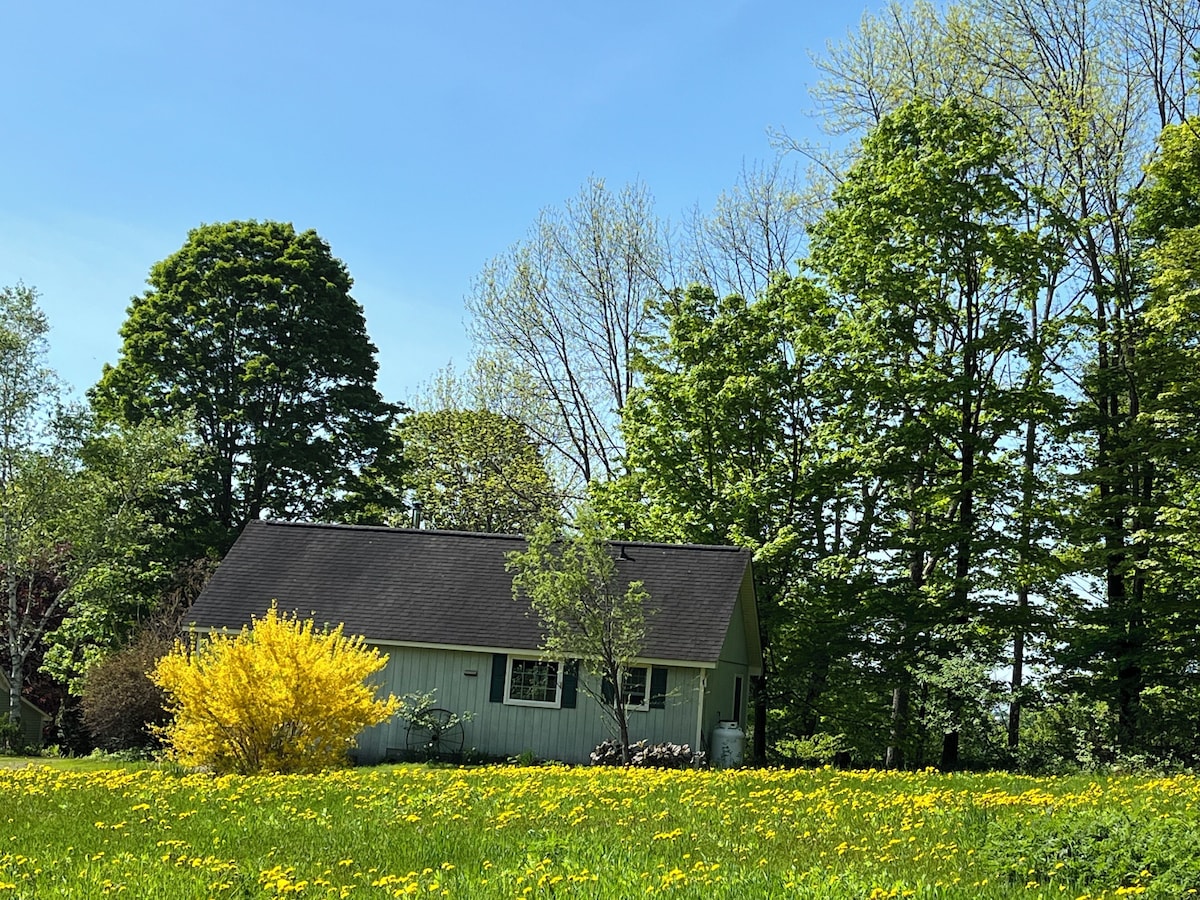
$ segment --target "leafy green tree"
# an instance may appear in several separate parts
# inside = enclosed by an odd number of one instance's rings
[[[375,349],[368,339],[362,309],[349,293],[352,278],[315,231],[298,232],[288,223],[242,221],[196,227],[180,250],[151,267],[148,291],[133,300],[121,332],[123,343],[118,364],[106,367],[90,398],[100,415],[117,422],[167,421],[179,415],[191,415],[204,452],[193,481],[178,502],[201,546],[223,549],[245,523],[265,513],[282,518],[317,517],[354,484],[358,471],[385,448],[396,407],[383,402],[375,388]]]
[[[558,513],[560,504],[538,447],[523,424],[488,410],[445,409],[410,414],[398,429],[409,484],[423,519],[435,528],[484,532],[523,533]]]
[[[1129,442],[1120,456],[1130,476],[1122,485],[1127,495],[1128,536],[1117,574],[1131,586],[1123,604],[1079,609],[1076,626],[1066,632],[1072,644],[1066,660],[1089,678],[1073,685],[1090,697],[1106,701],[1117,710],[1123,749],[1179,759],[1178,724],[1200,717],[1197,695],[1200,679],[1194,661],[1200,651],[1198,605],[1200,586],[1200,466],[1194,454],[1200,435],[1200,316],[1200,117],[1164,129],[1159,152],[1147,167],[1147,183],[1135,193],[1134,235],[1139,239],[1141,274],[1147,287],[1135,334],[1129,339],[1135,355],[1124,366],[1138,403],[1121,411],[1129,418],[1125,432]],[[1130,727],[1136,727],[1137,743],[1130,746]]]
[[[919,657],[931,652],[946,659],[984,654],[983,664],[993,664],[995,618],[985,599],[995,588],[996,556],[1001,549],[991,523],[1011,476],[1005,465],[1005,444],[1027,417],[1027,406],[1044,402],[1017,374],[1029,366],[1020,314],[1040,290],[1047,258],[1038,236],[1024,227],[1029,211],[1011,168],[1013,151],[1000,116],[951,101],[938,105],[914,100],[886,118],[865,138],[859,157],[834,195],[834,204],[813,229],[812,262],[844,307],[833,342],[844,400],[841,415],[864,445],[863,462],[882,485],[880,529],[870,548],[881,592],[874,625],[893,650],[882,662],[895,680],[888,765],[900,765],[909,733],[911,673]],[[943,767],[957,768],[959,733],[956,721],[968,704],[951,690],[946,697],[949,721],[941,758]],[[862,434],[859,422],[874,419],[883,425],[874,435]]]
[[[21,285],[0,289],[0,563],[3,567],[3,584],[5,604],[5,654],[10,691],[7,701],[8,716],[19,723],[21,693],[25,680],[25,665],[59,610],[56,601],[37,602],[34,597],[35,577],[30,562],[36,554],[43,558],[52,551],[38,531],[49,508],[47,488],[51,479],[31,477],[39,469],[59,483],[55,459],[38,452],[49,440],[47,425],[56,393],[55,375],[45,366],[48,324],[36,301],[36,291]]]
[[[846,459],[822,444],[821,429],[831,401],[820,383],[831,313],[827,298],[810,280],[779,278],[756,301],[732,296],[719,301],[709,289],[698,285],[674,294],[653,307],[663,339],[645,341],[638,363],[644,380],[623,413],[622,426],[628,448],[626,477],[593,490],[598,507],[629,536],[643,539],[741,545],[753,550],[767,673],[756,685],[755,754],[765,754],[767,706],[790,709],[777,730],[808,737],[826,724],[825,693],[831,683],[844,683],[855,610],[849,570],[829,560],[856,557],[858,532],[855,490],[843,468]]]
[[[64,584],[59,603],[63,621],[47,635],[43,670],[78,693],[83,675],[93,662],[125,643],[133,631],[155,611],[161,592],[172,576],[173,564],[162,552],[173,536],[168,527],[154,521],[150,512],[158,500],[184,482],[194,450],[192,434],[187,424],[146,422],[133,426],[92,425],[79,443],[60,446],[58,460],[43,463],[30,476],[45,489],[40,542],[59,551],[56,569]]]
[[[149,561],[151,548],[165,533],[148,521],[143,504],[178,480],[189,451],[185,427],[147,424],[133,428],[96,429],[84,418],[66,416],[57,408],[55,376],[44,365],[48,325],[31,289],[19,287],[0,290],[0,585],[5,612],[4,655],[11,689],[8,705],[10,718],[20,717],[19,695],[31,660],[43,658],[42,666],[63,681],[78,676],[88,661],[122,640],[137,611],[129,608],[147,597],[147,587],[158,575]]]
[[[598,515],[587,506],[578,511],[571,534],[564,533],[548,521],[539,525],[528,538],[528,549],[508,554],[507,568],[513,572],[513,597],[517,602],[529,602],[545,629],[544,652],[560,659],[576,659],[591,672],[614,687],[608,701],[594,691],[589,691],[612,719],[620,742],[623,765],[630,761],[626,691],[622,689],[625,672],[631,667],[644,645],[648,594],[639,581],[622,581],[609,539],[610,533]]]
[[[1023,535],[1024,556],[1009,574],[1019,613],[1014,632],[1014,687],[1020,688],[1025,632],[1034,606],[1053,607],[1067,620],[1081,611],[1064,582],[1065,569],[1047,558],[1047,549],[1076,565],[1074,584],[1103,598],[1091,634],[1100,641],[1068,651],[1056,663],[1091,673],[1091,688],[1118,706],[1123,746],[1136,750],[1143,675],[1138,661],[1148,580],[1140,541],[1155,518],[1141,498],[1154,490],[1153,466],[1147,465],[1138,413],[1145,399],[1136,369],[1143,288],[1134,257],[1130,190],[1142,179],[1141,165],[1163,127],[1195,113],[1200,94],[1189,90],[1191,55],[1200,34],[1200,6],[1171,0],[1029,0],[975,0],[941,7],[921,0],[890,3],[839,44],[831,45],[817,64],[828,74],[816,93],[832,131],[861,135],[909,100],[969,96],[1004,113],[1020,153],[1012,165],[1027,193],[1039,193],[1048,204],[1037,225],[1060,242],[1064,265],[1045,271],[1040,308],[1028,307],[1025,330],[1037,347],[1029,370],[1075,401],[1072,415],[1057,415],[1068,427],[1054,431],[1032,418],[1027,421],[1020,502],[1014,520]],[[1081,489],[1070,505],[1047,491],[1062,470]],[[1075,509],[1074,528],[1060,539],[1046,511]],[[1009,741],[1016,744],[1020,715],[1014,696]],[[1096,656],[1112,661],[1100,671],[1085,665]]]

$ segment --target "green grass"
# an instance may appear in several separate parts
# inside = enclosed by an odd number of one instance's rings
[[[160,764],[153,762],[120,762],[100,756],[92,757],[47,757],[25,756],[0,756],[0,769],[13,769],[34,766],[47,768],[58,771],[94,772],[120,770],[125,771],[153,768],[161,768]]]
[[[1070,897],[1181,897],[1200,889],[1200,785],[1195,778],[1032,779],[1009,776],[780,771],[684,772],[532,768],[435,769],[409,766],[331,772],[324,775],[256,778],[185,776],[145,767],[84,771],[57,762],[0,771],[0,898],[127,896],[175,898],[299,896],[310,897],[553,897],[622,898],[664,894],[694,898]]]

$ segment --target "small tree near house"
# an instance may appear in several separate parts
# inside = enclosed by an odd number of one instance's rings
[[[598,693],[584,686],[612,719],[619,740],[623,764],[630,763],[630,744],[627,713],[628,692],[624,685],[625,676],[643,647],[646,630],[646,602],[648,595],[640,581],[625,581],[620,577],[618,552],[610,545],[608,530],[595,512],[587,507],[581,509],[569,534],[544,521],[528,538],[528,550],[509,553],[507,567],[514,572],[513,593],[515,601],[528,600],[546,630],[542,650],[553,657],[578,659],[586,669],[616,688]]]

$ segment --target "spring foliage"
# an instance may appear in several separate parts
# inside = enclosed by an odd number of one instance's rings
[[[386,721],[401,708],[397,697],[379,698],[367,679],[386,665],[387,656],[365,646],[362,637],[346,638],[340,625],[331,631],[318,630],[312,621],[280,614],[274,602],[266,614],[235,636],[215,634],[194,651],[181,644],[158,662],[151,679],[168,693],[173,720],[163,729],[164,741],[174,758],[185,765],[206,766],[220,773],[311,772],[343,764],[359,730]]]

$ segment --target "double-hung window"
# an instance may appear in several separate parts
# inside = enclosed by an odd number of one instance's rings
[[[561,706],[563,681],[562,674],[562,662],[553,660],[515,657],[509,657],[504,699],[505,704],[557,708]]]
[[[625,709],[634,710],[645,710],[649,709],[650,686],[649,681],[649,669],[645,666],[635,666],[622,670],[620,677]]]

